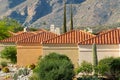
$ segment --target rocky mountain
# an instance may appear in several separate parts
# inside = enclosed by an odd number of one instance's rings
[[[43,27],[49,27],[51,24],[55,24],[55,26],[61,27],[63,23],[63,8],[64,0],[0,0],[0,18],[4,17],[2,16],[7,16],[13,18],[17,20],[21,23],[26,26]],[[67,6],[67,22],[69,27],[70,15],[70,5],[72,2],[73,6],[73,13],[74,25],[75,27],[84,26],[90,26],[101,25],[108,24],[119,23],[120,21],[120,0],[66,0]]]

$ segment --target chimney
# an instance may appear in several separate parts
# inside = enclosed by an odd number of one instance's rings
[[[60,35],[60,28],[56,27],[55,32],[56,34]]]
[[[28,27],[24,27],[24,32],[28,32]]]
[[[50,27],[50,31],[54,33],[55,33],[55,26],[52,24]]]

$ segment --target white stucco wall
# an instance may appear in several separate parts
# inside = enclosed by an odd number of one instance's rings
[[[119,57],[120,55],[120,45],[97,45],[97,52],[98,60],[100,60],[107,57]],[[81,64],[81,62],[85,60],[85,61],[93,63],[91,62],[93,62],[92,51],[92,45],[79,45],[79,62],[77,63]]]

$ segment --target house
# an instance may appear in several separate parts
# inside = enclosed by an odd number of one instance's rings
[[[83,41],[79,43],[79,64],[83,62],[81,61],[87,61],[92,63],[93,62],[92,53],[92,46],[94,42],[97,46],[97,52],[98,60],[100,60],[107,57],[120,57],[120,29],[113,29],[108,31],[107,31],[101,34],[87,40]]]
[[[23,32],[25,33],[20,33],[22,34],[12,36],[3,40],[0,40],[0,52],[2,50],[7,46],[16,46],[16,42],[23,39],[27,38],[33,35],[35,35],[35,33],[29,32]]]
[[[0,51],[4,49],[4,47],[9,46],[16,46],[16,42],[17,42],[24,39],[34,35],[42,32],[46,32],[46,30],[42,29],[37,30],[39,31],[30,31],[24,30],[27,28],[23,28],[25,29],[22,31],[16,32],[18,33],[14,33],[10,31],[9,32],[11,36],[12,34],[12,36],[3,40],[0,40]]]
[[[39,57],[42,56],[43,51],[42,42],[49,39],[56,37],[57,35],[51,32],[45,31],[42,32],[37,34],[25,39],[21,40],[17,42],[17,65],[20,66],[24,66],[29,65],[33,63],[35,64],[38,60]]]
[[[54,52],[66,55],[69,57],[75,66],[76,67],[77,67],[78,61],[78,42],[80,42],[95,36],[95,35],[92,34],[81,30],[74,30],[70,31],[61,35],[60,35],[56,37],[43,42],[43,56],[44,56],[50,53]]]

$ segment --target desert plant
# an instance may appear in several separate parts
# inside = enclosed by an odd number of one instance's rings
[[[8,73],[9,72],[9,68],[5,67],[1,70],[5,73]]]
[[[71,61],[67,56],[54,53],[50,53],[50,54],[45,56],[44,58],[40,59],[40,60],[34,71],[34,72],[38,77],[40,80],[72,80],[72,79],[74,76],[74,69],[73,65]]]
[[[7,62],[3,61],[1,62],[0,63],[1,67],[3,68],[7,66]]]
[[[83,61],[77,70],[77,73],[82,73],[84,77],[85,76],[86,77],[90,75],[88,74],[92,74],[93,69],[92,68],[92,64],[88,62],[84,61]]]
[[[27,67],[30,68],[32,71],[35,67],[35,64],[31,64]]]
[[[24,68],[23,71],[23,75],[25,76],[29,74],[29,70],[26,68]]]
[[[16,80],[18,79],[18,74],[16,72],[13,76],[13,79]]]
[[[23,74],[23,70],[21,68],[20,70],[19,68],[18,73],[19,76]]]
[[[93,71],[95,76],[97,76],[96,69],[95,68],[97,67],[98,63],[97,52],[97,48],[95,42],[92,46],[93,58]]]

